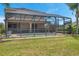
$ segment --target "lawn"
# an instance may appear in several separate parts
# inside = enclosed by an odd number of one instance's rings
[[[48,56],[61,56],[65,55],[63,56],[69,55],[67,56],[74,55],[79,55],[79,39],[75,37],[70,36],[67,36],[63,37],[57,37],[43,38],[37,39],[39,38],[31,39],[27,39],[15,40],[12,38],[13,39],[5,42],[1,42],[0,45],[0,55],[3,56],[30,56],[28,55],[33,56],[31,55],[38,56],[45,56],[43,55]]]

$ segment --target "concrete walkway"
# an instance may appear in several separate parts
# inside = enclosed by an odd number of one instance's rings
[[[63,36],[63,34],[61,33],[56,33],[58,34],[52,33],[46,33],[48,34],[42,33],[26,33],[24,34],[12,34],[8,37],[10,37],[14,38],[12,37],[16,38],[17,36],[17,38],[21,37],[19,38],[24,37],[47,37],[54,36],[52,37],[56,36],[54,37],[59,36]]]
[[[12,39],[16,40],[17,38],[17,40],[22,39],[32,39],[41,38],[39,39],[43,38],[47,38],[56,37],[64,37],[66,35],[62,34],[59,34],[55,35],[45,35],[47,36],[43,35],[38,36],[40,35],[31,36],[21,37],[11,37],[5,40],[12,40]]]
[[[36,39],[41,38],[39,39],[43,38],[41,39],[46,38],[51,38],[58,37],[56,38],[60,37],[58,38],[63,37],[66,35],[59,33],[55,34],[57,35],[50,34],[52,35],[37,35],[33,36],[35,35],[31,36],[18,37],[17,36],[13,34],[14,36],[14,37],[4,38],[1,40],[0,41],[1,42],[10,41],[14,40],[27,39]],[[16,36],[17,37],[15,37],[15,36]]]

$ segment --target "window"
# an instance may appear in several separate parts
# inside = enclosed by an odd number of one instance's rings
[[[16,20],[20,20],[20,15],[14,15],[16,16]]]
[[[17,26],[17,24],[8,24],[8,28],[16,28]]]

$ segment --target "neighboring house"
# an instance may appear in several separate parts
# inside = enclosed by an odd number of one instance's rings
[[[6,33],[8,31],[12,31],[12,33],[35,33],[33,32],[37,33],[52,32],[56,32],[57,30],[58,23],[58,19],[61,18],[63,21],[64,23],[66,19],[70,19],[71,21],[71,18],[58,15],[54,14],[48,14],[44,12],[41,12],[33,10],[21,8],[17,8],[11,9],[12,8],[8,8],[6,9],[5,10],[5,14],[6,20],[5,18],[5,23]],[[54,23],[51,22],[53,21],[49,21],[49,19],[54,20]],[[65,23],[64,26],[63,28],[65,28]]]

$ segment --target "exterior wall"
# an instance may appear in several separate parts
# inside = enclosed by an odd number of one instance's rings
[[[30,29],[30,27],[29,23],[21,23],[21,29]]]
[[[55,32],[55,30],[56,30],[54,25],[50,25],[49,28],[49,32]]]
[[[16,24],[16,28],[10,28],[8,27],[9,30],[13,32],[21,32],[19,31],[24,32],[32,32],[33,28],[32,30],[32,26],[33,22],[10,22],[12,21],[8,22],[8,25],[15,24]],[[44,23],[42,22],[35,22],[35,23],[37,26],[36,31],[37,29],[39,33],[39,31],[44,31]],[[30,27],[30,25],[31,25],[31,26]]]
[[[37,28],[39,29],[43,29],[44,27],[44,23],[37,23]]]

